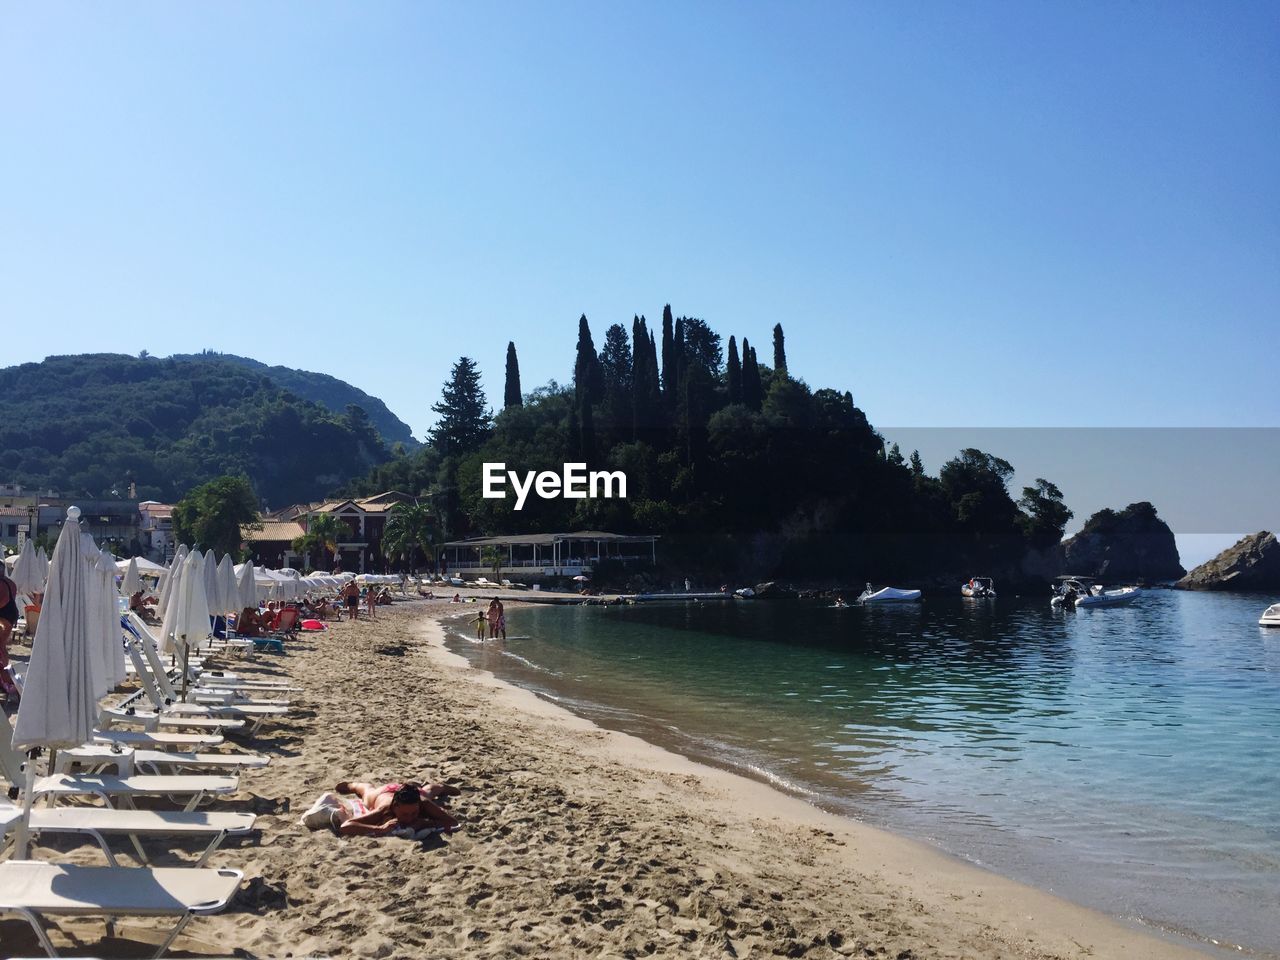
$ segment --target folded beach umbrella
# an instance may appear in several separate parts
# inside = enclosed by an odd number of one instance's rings
[[[190,653],[210,636],[210,613],[204,582],[202,554],[194,550],[184,563],[181,581],[172,601],[174,608],[172,639],[182,667],[182,696],[185,701],[188,678],[188,664]]]
[[[39,562],[39,572],[42,580],[47,580],[50,564],[50,560],[43,546],[37,549],[36,555]]]
[[[120,612],[115,584],[116,565],[110,553],[103,549],[96,555],[96,568],[91,563],[91,574],[96,572],[99,582],[99,588],[90,615],[96,617],[99,628],[95,633],[97,644],[95,652],[99,667],[95,669],[95,695],[100,698],[115,688],[125,677],[124,651],[121,639]]]
[[[177,600],[185,570],[185,560],[180,562],[175,559],[165,583],[158,606],[157,615],[161,618],[162,624],[158,645],[161,653],[173,654],[177,651],[174,638],[177,625]]]
[[[253,562],[245,562],[238,571],[238,598],[237,609],[256,608],[257,604],[257,589]]]
[[[217,570],[218,610],[226,615],[238,611],[239,585],[235,574],[234,567],[230,554],[225,554],[219,562]]]
[[[32,594],[43,589],[45,581],[45,573],[32,541],[27,539],[10,575],[20,594]]]
[[[211,616],[224,612],[221,602],[218,574],[217,561],[214,553],[211,549],[203,555],[203,576],[207,602]]]
[[[161,610],[166,608],[172,581],[184,562],[189,550],[185,545],[179,545],[176,550],[174,558],[167,571],[161,580],[159,592],[158,605]]]
[[[142,589],[141,577],[137,557],[130,559],[121,582],[120,591],[121,595],[129,597]]]
[[[81,551],[80,508],[71,506],[59,537],[50,567],[43,608],[32,651],[12,740],[15,750],[28,750],[77,746],[89,741],[98,715],[97,702],[93,695],[89,652],[90,620],[87,592],[88,564]],[[31,804],[36,764],[33,756],[27,764],[23,811],[16,838],[14,858],[22,861],[27,855]]]

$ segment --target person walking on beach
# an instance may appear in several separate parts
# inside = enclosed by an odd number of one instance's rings
[[[19,617],[18,590],[15,582],[5,575],[0,574],[0,687],[9,703],[16,703],[19,699],[19,692],[8,670],[9,665],[8,646]]]
[[[497,607],[497,630],[504,642],[506,639],[506,634],[505,611],[504,605],[500,599],[495,598],[494,602]]]
[[[476,631],[477,637],[482,643],[486,638],[486,632],[488,621],[486,611],[480,610],[473,622],[476,624]]]
[[[376,614],[375,610],[378,597],[378,591],[372,586],[366,587],[366,603],[368,615],[371,620],[376,618]]]
[[[494,597],[491,601],[487,611],[488,627],[488,635],[489,639],[493,639],[497,636],[500,616],[500,605],[498,600]]]

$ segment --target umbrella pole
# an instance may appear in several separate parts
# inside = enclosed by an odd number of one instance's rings
[[[28,757],[25,767],[25,784],[23,800],[23,812],[15,832],[15,841],[14,860],[24,860],[28,857],[30,835],[29,828],[35,779],[35,770],[36,760],[39,754],[37,748],[28,752]]]

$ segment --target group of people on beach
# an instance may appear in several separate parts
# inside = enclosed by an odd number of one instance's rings
[[[505,610],[501,600],[495,597],[491,600],[487,610],[479,612],[474,622],[476,624],[477,638],[483,642],[486,638],[486,630],[488,639],[494,639],[500,636],[502,640],[506,640]]]

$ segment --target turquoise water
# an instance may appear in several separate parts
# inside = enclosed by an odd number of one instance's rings
[[[809,602],[744,602],[613,607],[537,607],[509,611],[510,640],[482,646],[457,633],[450,644],[480,666],[555,699],[607,726],[628,730],[698,758],[740,769],[808,797],[825,807],[935,843],[952,853],[1111,913],[1207,941],[1280,956],[1280,633],[1255,624],[1267,598],[1152,591],[1127,608],[1054,612],[1044,597],[979,602],[934,598],[910,607],[837,609]]]

